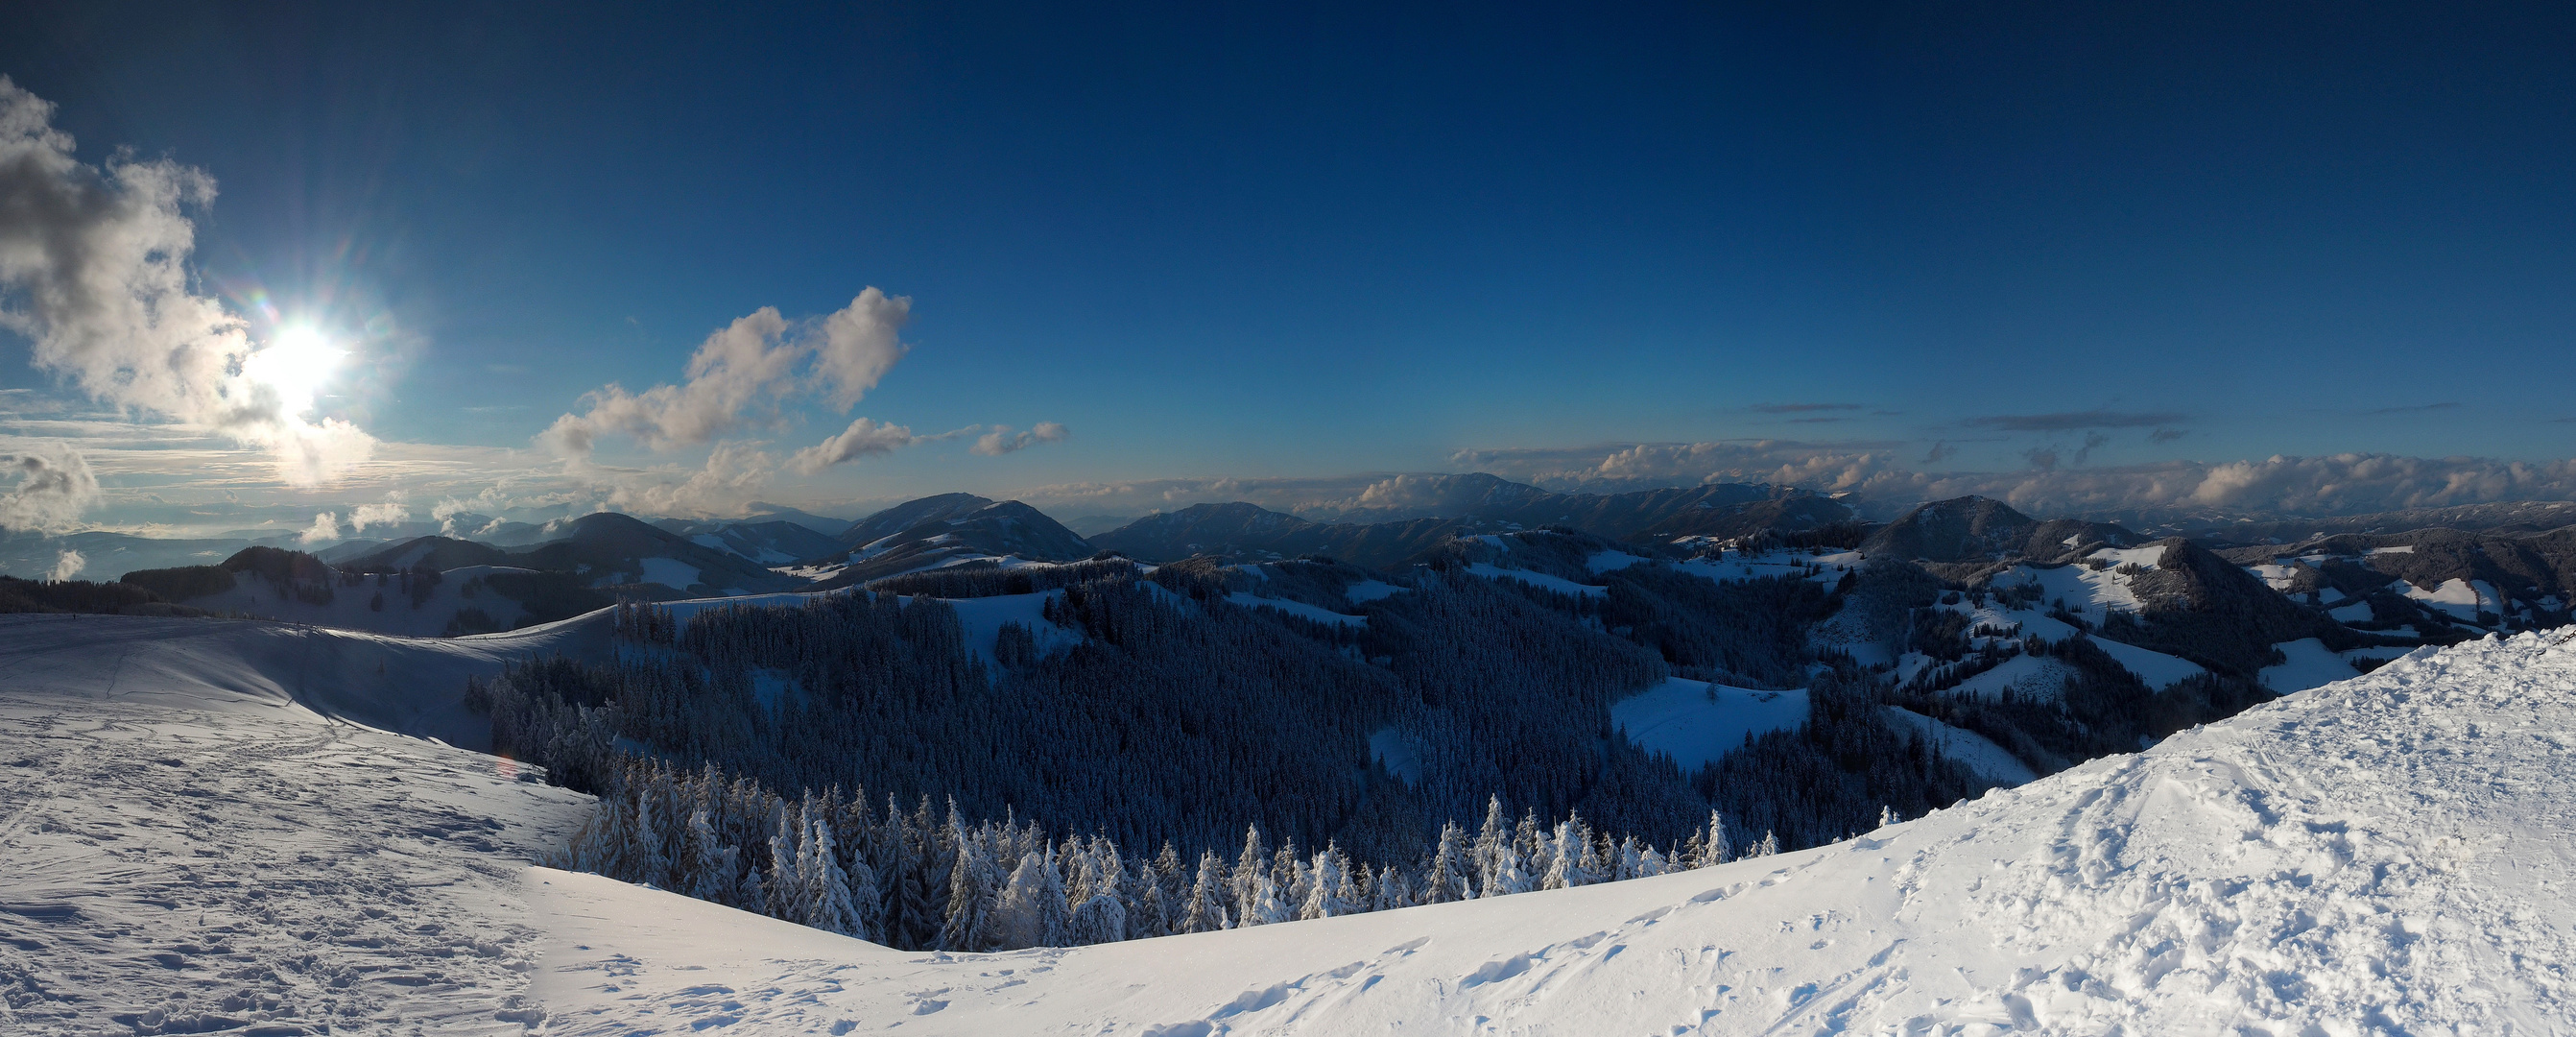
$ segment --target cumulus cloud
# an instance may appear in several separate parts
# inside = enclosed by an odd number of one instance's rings
[[[371,526],[393,526],[408,521],[410,517],[409,508],[397,497],[379,503],[362,505],[350,513],[349,524],[353,535]]]
[[[338,539],[340,535],[340,524],[337,514],[333,512],[321,512],[316,515],[312,524],[300,533],[299,540],[306,545],[317,545]]]
[[[56,564],[49,570],[46,579],[53,582],[60,582],[74,579],[85,567],[88,561],[80,551],[65,548],[60,553]]]
[[[29,338],[34,366],[68,378],[90,396],[123,409],[147,411],[221,432],[238,442],[270,449],[281,477],[303,485],[330,479],[371,455],[376,441],[346,420],[312,417],[276,385],[258,376],[266,350],[254,347],[243,321],[215,299],[195,292],[189,268],[195,227],[187,213],[212,204],[216,184],[205,172],[166,160],[142,161],[121,153],[99,166],[78,161],[71,136],[51,127],[54,106],[0,76],[0,213],[0,287],[11,305],[0,311],[0,324]]]
[[[0,527],[18,530],[60,531],[77,521],[100,497],[99,483],[85,456],[57,443],[9,457],[6,463],[17,474],[18,482],[0,497]]]
[[[791,458],[790,465],[803,474],[814,474],[839,464],[866,457],[887,455],[896,450],[914,445],[924,439],[914,435],[908,427],[877,422],[871,418],[859,417],[843,431],[814,446],[798,450]]]
[[[898,333],[909,320],[910,298],[888,296],[875,287],[867,287],[849,306],[826,317],[821,323],[816,370],[832,403],[845,412],[878,384],[886,372],[909,351],[909,347],[898,340]]]
[[[747,443],[724,442],[712,449],[704,466],[676,482],[644,475],[622,478],[602,502],[608,506],[635,513],[667,515],[735,515],[769,483],[776,465],[770,455]]]
[[[2117,412],[2097,409],[2088,411],[2025,415],[2000,415],[1971,418],[1961,423],[1968,427],[2010,432],[2064,432],[2094,429],[2145,427],[2175,424],[2182,420],[2183,415],[2166,412]]]
[[[704,444],[750,425],[773,423],[786,400],[816,391],[844,411],[875,386],[908,348],[895,337],[908,318],[910,301],[870,287],[841,310],[812,321],[790,322],[773,307],[764,307],[710,335],[692,354],[683,383],[658,385],[636,394],[614,383],[585,395],[586,412],[562,414],[539,438],[566,458],[587,458],[602,436],[623,435],[656,452]]]
[[[1027,430],[1013,433],[1009,426],[997,426],[979,439],[972,449],[973,453],[985,456],[998,456],[1018,451],[1040,443],[1060,442],[1069,437],[1069,430],[1063,424],[1052,422],[1040,422]]]

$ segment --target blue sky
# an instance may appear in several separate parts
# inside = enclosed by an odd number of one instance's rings
[[[2552,462],[2576,453],[2576,194],[2576,22],[2554,5],[2085,7],[2038,5],[1290,8],[895,5],[777,14],[531,5],[364,10],[20,7],[0,37],[0,66],[97,165],[122,147],[205,171],[221,188],[194,216],[201,286],[268,335],[262,302],[356,350],[320,403],[385,445],[367,466],[306,486],[243,474],[226,492],[288,503],[372,499],[412,483],[455,497],[488,479],[530,489],[681,478],[728,440],[778,462],[746,495],[822,506],[962,488],[994,493],[1147,480],[1494,468],[1561,481],[1626,445],[1788,440],[1799,450],[1931,472],[2100,469],[2351,452]],[[795,319],[833,313],[869,285],[911,300],[907,354],[850,410],[791,393],[775,418],[658,453],[610,436],[570,475],[534,438],[595,388],[678,382],[701,339],[764,306]],[[990,458],[957,440],[918,444],[804,476],[785,460],[862,416],[920,433],[1055,421],[1069,436]],[[94,401],[0,332],[0,380],[27,410]],[[107,509],[205,488],[132,457],[100,466]],[[1687,464],[1637,477],[1694,482]]]

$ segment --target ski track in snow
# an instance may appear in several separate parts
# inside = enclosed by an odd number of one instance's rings
[[[552,1013],[547,1034],[622,1034],[724,1026],[728,1032],[1195,1035],[1397,1033],[1520,1034],[2348,1034],[2569,1033],[2576,952],[2571,804],[2576,804],[2576,649],[2531,636],[2415,655],[2373,674],[2258,707],[2237,718],[1833,846],[1643,881],[1126,944],[977,956],[889,951],[586,875],[539,872],[531,885],[553,921],[535,991]]]

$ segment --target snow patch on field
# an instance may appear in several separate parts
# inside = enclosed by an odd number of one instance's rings
[[[1345,596],[1355,605],[1384,598],[1403,591],[1405,588],[1389,583],[1373,579],[1352,583],[1345,588]]]
[[[685,590],[703,582],[701,569],[664,556],[639,559],[642,575],[640,582],[658,584],[680,590]]]
[[[2283,664],[2263,668],[2258,676],[2264,686],[2276,693],[2286,694],[2319,687],[2360,676],[2351,660],[2361,657],[2387,658],[2403,649],[2358,649],[2339,653],[2329,650],[2316,638],[2306,638],[2275,645],[2286,657]]]
[[[2374,614],[2369,604],[2365,601],[2357,601],[2352,603],[2329,610],[2328,615],[2335,620],[2347,623],[2369,621]]]
[[[1390,774],[1410,784],[1419,784],[1423,776],[1419,746],[1394,727],[1385,727],[1372,732],[1368,741],[1372,758],[1380,762]]]
[[[1931,749],[1941,757],[1960,763],[1979,776],[2002,785],[2020,785],[2039,779],[2037,773],[2003,747],[1982,735],[1891,704],[1882,708],[1887,721],[1899,731],[1919,735]]]
[[[2432,589],[2419,588],[2406,581],[2397,581],[2392,587],[2397,593],[2457,618],[2474,621],[2480,611],[2502,613],[2500,596],[2486,582],[2453,578]]]
[[[1783,549],[1751,553],[1729,550],[1714,558],[1697,558],[1676,564],[1681,571],[1716,581],[1760,579],[1784,577],[1804,578],[1830,587],[1865,560],[1858,552],[1838,552],[1818,555]],[[1810,573],[1809,566],[1817,567],[1817,571]]]
[[[2205,674],[2205,668],[2181,658],[2101,637],[2090,637],[2090,641],[2152,689],[2160,689],[2177,682]]]
[[[1775,730],[1793,729],[1807,720],[1809,694],[1803,689],[1771,692],[1671,677],[1661,684],[1615,703],[1610,709],[1614,728],[1623,729],[1630,740],[1646,751],[1670,754],[1686,774],[1743,745],[1747,736]]]
[[[1515,580],[1543,589],[1569,595],[1590,596],[1606,595],[1606,587],[1581,584],[1551,575],[1525,570],[1500,568],[1487,563],[1473,563],[1466,569],[1471,574],[1491,578]]]
[[[1625,568],[1650,560],[1643,557],[1615,550],[1595,553],[1586,559],[1587,570],[1596,575]]]
[[[965,643],[990,667],[999,665],[994,651],[1001,625],[1016,621],[1031,630],[1040,655],[1081,643],[1082,634],[1047,621],[1042,613],[1048,599],[1062,597],[1061,589],[1044,592],[965,599],[940,599],[956,611]]]
[[[1339,613],[1301,602],[1285,599],[1259,597],[1248,592],[1235,592],[1227,596],[1228,601],[1247,608],[1268,608],[1315,622],[1338,625],[1363,625],[1368,621],[1366,616]]]

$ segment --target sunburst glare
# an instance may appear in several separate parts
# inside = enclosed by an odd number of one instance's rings
[[[319,392],[335,372],[348,351],[335,347],[326,336],[314,328],[298,325],[281,329],[266,346],[243,359],[243,376],[277,393],[286,414],[301,416],[313,412]]]

